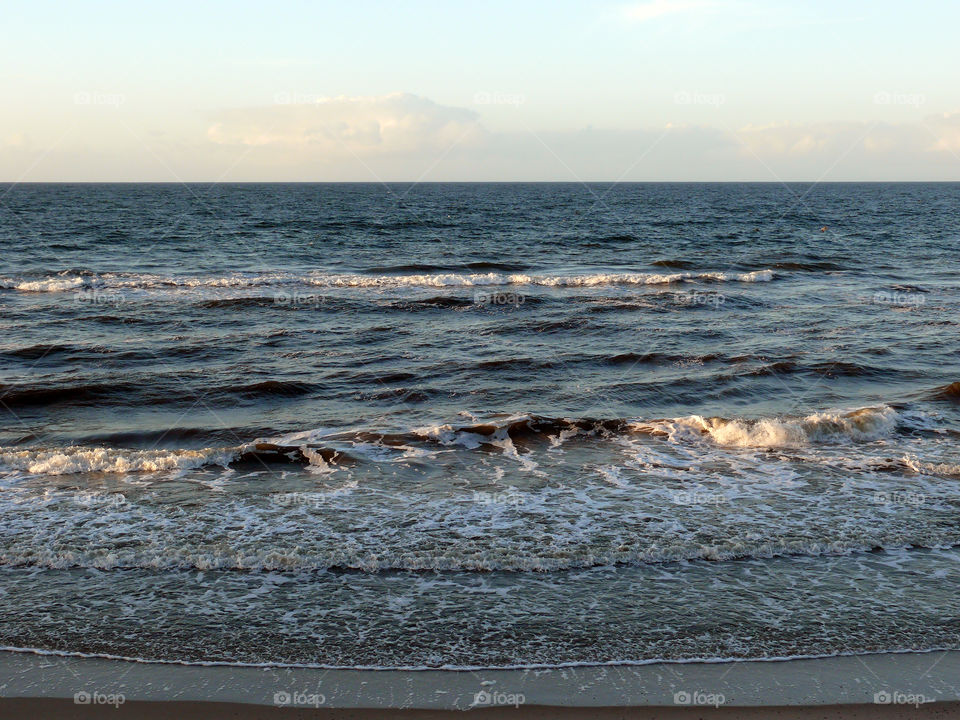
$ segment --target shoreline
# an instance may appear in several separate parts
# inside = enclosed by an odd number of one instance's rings
[[[759,658],[717,657],[705,657],[670,659],[657,658],[646,660],[615,660],[600,662],[581,661],[551,664],[539,663],[509,665],[473,666],[468,665],[416,666],[329,665],[320,663],[254,663],[235,661],[202,661],[157,659],[101,653],[90,653],[11,646],[0,646],[0,657],[6,654],[32,655],[44,657],[116,661],[145,665],[174,666],[178,667],[268,669],[330,671],[387,672],[440,672],[545,671],[621,667],[625,668],[652,665],[723,665],[735,663],[778,663],[805,660],[821,660],[889,655],[924,655],[953,652],[954,649],[941,647],[924,650],[905,649],[901,650],[891,649],[872,651],[853,651],[835,654],[778,656]]]
[[[515,670],[328,670],[299,668],[158,664],[1,651],[0,656],[0,714],[35,711],[54,717],[85,717],[85,713],[103,710],[148,713],[153,705],[170,709],[172,702],[183,717],[218,707],[234,717],[272,717],[278,712],[291,717],[365,717],[385,710],[414,712],[423,717],[445,717],[462,710],[482,710],[489,717],[537,717],[538,708],[547,708],[553,717],[622,716],[627,709],[658,712],[657,717],[687,717],[689,713],[726,713],[745,708],[826,709],[840,707],[852,712],[870,711],[862,717],[945,717],[942,712],[960,713],[960,651],[841,656],[815,659],[713,663],[664,663]]]

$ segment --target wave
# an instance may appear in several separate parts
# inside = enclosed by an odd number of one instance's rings
[[[646,353],[628,352],[600,358],[591,358],[591,360],[599,360],[608,364],[619,365],[624,364],[669,363],[683,363],[701,364],[721,360],[730,363],[734,360],[725,360],[720,354],[714,353],[698,355],[669,354],[652,351]]]
[[[440,425],[417,430],[413,433],[421,439],[432,439],[444,444],[480,444],[491,438],[518,440],[530,437],[547,438],[560,435],[581,432],[589,434],[644,434],[663,437],[675,442],[708,440],[717,446],[752,448],[798,447],[835,442],[868,442],[891,436],[906,420],[890,406],[879,406],[846,411],[821,412],[803,417],[782,417],[751,419],[693,416],[655,420],[615,419],[579,419],[557,418],[529,415],[515,416],[503,421],[462,426]]]
[[[147,402],[154,405],[178,404],[195,399],[198,395],[181,387],[177,393],[171,390],[182,382],[177,376],[159,375],[151,378],[150,385],[146,381],[119,383],[96,382],[72,385],[0,385],[0,402],[11,408],[32,407],[46,407],[56,405],[88,405],[108,401],[122,406],[137,405]],[[315,394],[321,390],[321,386],[303,382],[276,380],[265,380],[254,382],[207,386],[199,396],[212,398],[216,397],[242,401],[248,401],[263,398],[295,398]],[[180,355],[191,354],[181,348]]]
[[[0,466],[5,470],[21,471],[37,475],[66,475],[80,473],[150,473],[166,471],[183,471],[213,464],[227,466],[237,455],[227,450],[134,450],[114,448],[90,448],[79,446],[71,446],[62,448],[17,450],[8,448],[0,448]]]
[[[390,305],[393,309],[406,310],[412,310],[436,308],[459,308],[476,306],[477,303],[472,299],[449,296],[436,296],[422,299],[398,301]]]
[[[951,402],[960,402],[960,380],[935,389],[929,396],[932,399],[943,400]]]
[[[383,233],[390,230],[417,229],[440,229],[456,227],[456,223],[435,218],[419,218],[390,220],[362,218],[325,219],[319,218],[298,218],[281,219],[263,219],[250,223],[249,227],[255,230],[298,229],[315,231],[354,230],[365,230],[377,233]]]
[[[692,416],[659,423],[642,423],[633,427],[657,434],[662,434],[671,439],[688,439],[692,436],[708,437],[719,446],[754,448],[802,447],[814,444],[842,441],[867,442],[890,436],[896,429],[901,416],[887,405],[844,412],[822,412],[796,418],[730,419],[715,417]]]
[[[58,476],[82,473],[115,474],[176,472],[215,466],[226,468],[247,464],[263,465],[280,463],[305,465],[331,463],[348,465],[355,460],[344,451],[331,448],[301,445],[279,445],[267,442],[256,442],[241,446],[197,449],[145,450],[123,448],[72,446],[53,448],[0,448],[0,470],[25,472],[34,475]]]
[[[908,370],[844,361],[822,361],[809,364],[805,364],[792,360],[777,360],[753,368],[744,374],[755,376],[759,376],[783,374],[815,374],[824,378],[847,377],[882,377],[888,379],[895,377],[915,377],[919,375],[918,371]]]
[[[319,387],[313,384],[301,382],[269,380],[245,384],[231,385],[215,388],[215,392],[249,398],[266,397],[297,397],[310,394],[318,391]]]
[[[540,549],[541,554],[522,552],[517,554],[451,553],[441,554],[408,548],[372,552],[354,549],[311,551],[301,547],[267,547],[258,552],[213,550],[192,545],[165,548],[163,552],[131,548],[117,549],[108,553],[75,551],[60,553],[24,546],[0,552],[0,567],[26,567],[52,569],[91,568],[101,570],[189,570],[239,572],[276,572],[303,573],[329,571],[374,573],[396,571],[439,572],[557,572],[603,567],[652,565],[681,562],[721,562],[788,557],[840,556],[871,552],[895,552],[960,548],[960,538],[953,536],[945,541],[905,541],[900,537],[882,543],[874,539],[731,540],[695,546],[663,547],[652,546],[640,549],[621,550],[586,547],[575,551],[568,545]]]
[[[220,298],[198,302],[196,306],[203,309],[232,309],[241,310],[251,308],[278,308],[289,307],[284,305],[278,305],[276,298],[269,296],[255,296],[247,297]]]
[[[659,260],[653,261],[649,265],[660,267],[664,267],[678,269],[690,269],[696,264],[691,261],[676,259],[663,259]]]
[[[900,463],[907,469],[921,475],[928,475],[938,477],[960,478],[960,464],[946,463],[934,463],[921,461],[908,455],[901,458]]]
[[[510,357],[478,361],[472,364],[472,367],[478,370],[511,370],[538,371],[555,367],[556,363],[548,359],[536,359],[528,357]]]
[[[792,261],[785,261],[783,262],[777,262],[771,266],[775,269],[797,271],[808,271],[812,272],[821,271],[836,271],[843,270],[845,266],[829,261],[804,261],[800,262]]]
[[[0,350],[0,355],[7,357],[31,360],[40,360],[47,357],[54,357],[62,355],[68,355],[77,354],[83,352],[90,352],[90,349],[69,345],[45,343],[36,344],[17,348],[13,348]]]
[[[13,289],[25,292],[59,292],[81,288],[85,285],[90,284],[90,280],[82,277],[71,277],[63,278],[58,276],[36,280],[21,280],[6,278],[0,278],[0,288]]]
[[[486,273],[431,273],[388,275],[337,274],[319,272],[303,273],[270,272],[256,273],[241,273],[217,276],[169,276],[150,274],[109,273],[74,276],[56,276],[38,279],[0,278],[0,287],[25,292],[42,293],[91,290],[198,288],[235,288],[295,285],[336,288],[446,287],[505,286],[520,285],[550,287],[589,287],[613,285],[659,285],[686,282],[767,282],[774,279],[774,271],[767,269],[741,273],[715,272],[658,274],[654,273],[594,273],[574,275],[554,275]]]
[[[125,396],[137,393],[139,388],[133,384],[113,383],[90,383],[80,385],[39,387],[29,386],[0,385],[0,399],[7,407],[27,407],[46,406],[65,403],[83,403],[102,400],[117,396]]]
[[[587,238],[583,242],[584,246],[602,247],[611,244],[622,244],[635,243],[640,239],[637,236],[629,234],[612,234],[604,236]]]
[[[623,418],[568,418],[521,414],[461,425],[445,424],[426,426],[398,432],[367,430],[297,432],[273,439],[260,439],[242,446],[191,450],[146,450],[75,446],[60,448],[0,448],[0,470],[26,472],[39,475],[60,475],[76,473],[127,473],[193,469],[209,465],[231,466],[240,463],[252,463],[347,464],[359,461],[343,447],[353,444],[375,444],[388,447],[407,447],[418,444],[453,446],[474,449],[484,446],[502,446],[506,440],[522,444],[539,441],[549,443],[579,435],[605,439],[631,435],[648,435],[681,444],[704,442],[727,448],[792,448],[843,442],[864,443],[888,437],[900,430],[915,430],[916,423],[887,405],[846,411],[821,412],[799,417],[777,417],[753,419],[693,416],[650,420]]]
[[[379,266],[375,266],[365,269],[366,273],[418,273],[441,272],[460,272],[467,270],[507,271],[511,272],[525,270],[530,266],[522,263],[513,263],[481,261],[452,265],[428,264],[410,264]]]
[[[424,273],[448,271],[454,269],[451,266],[420,263],[408,264],[380,266],[374,266],[366,269],[366,272],[373,273]]]

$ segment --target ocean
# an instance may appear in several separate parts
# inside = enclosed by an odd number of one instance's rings
[[[800,657],[960,647],[960,262],[960,184],[618,184],[0,184],[0,647],[174,662],[386,668],[473,668]]]

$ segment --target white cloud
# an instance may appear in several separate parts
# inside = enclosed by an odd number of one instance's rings
[[[761,156],[807,156],[822,153],[841,153],[866,135],[865,128],[855,124],[829,123],[776,123],[764,125],[746,125],[735,134],[743,144],[743,151]]]
[[[763,125],[748,125],[737,131],[736,136],[742,144],[743,152],[763,157],[782,157],[837,158],[845,154],[879,156],[915,156],[919,159],[926,154],[942,155],[960,152],[960,113],[947,113],[940,115],[927,117],[915,122],[894,124],[877,122],[793,123],[779,123]]]
[[[207,131],[208,140],[220,145],[251,146],[267,146],[304,153],[313,158],[326,157],[398,155],[446,149],[457,144],[475,142],[482,134],[475,112],[466,109],[444,106],[415,95],[399,93],[376,97],[355,97],[317,98],[289,93],[279,93],[274,106],[225,111]]]
[[[937,152],[946,152],[953,155],[960,154],[960,112],[954,112],[926,118],[923,124],[930,134],[932,142],[930,149]]]

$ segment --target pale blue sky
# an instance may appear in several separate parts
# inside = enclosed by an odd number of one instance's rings
[[[960,51],[955,37],[960,15],[958,2],[756,2],[748,0],[653,0],[634,2],[392,2],[74,3],[6,0],[3,8],[0,89],[5,102],[0,124],[0,180],[150,180],[369,179],[521,179],[670,179],[815,179],[871,179],[960,178]],[[409,95],[401,101],[383,100],[395,92]]]

